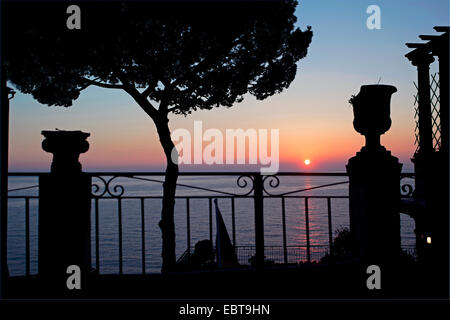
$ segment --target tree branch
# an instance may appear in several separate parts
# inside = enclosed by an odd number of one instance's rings
[[[151,86],[150,86],[146,88],[141,94],[144,98],[146,98],[150,95],[154,88]]]
[[[174,107],[167,109],[168,114],[169,113],[174,111],[178,109],[182,109],[179,107]]]
[[[166,99],[163,99],[160,103],[159,107],[159,111],[163,113],[164,114],[168,114],[168,104]]]
[[[100,82],[93,80],[85,78],[83,78],[81,79],[87,83],[88,84],[84,88],[90,85],[92,85],[104,88],[120,89],[124,89],[124,86],[122,85],[111,84]]]
[[[151,104],[149,100],[138,91],[135,86],[132,85],[127,81],[126,76],[123,72],[119,71],[118,72],[118,77],[119,79],[122,83],[122,87],[138,104],[155,122],[158,116],[157,109]]]

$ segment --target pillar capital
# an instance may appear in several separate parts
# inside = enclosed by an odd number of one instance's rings
[[[89,148],[89,144],[85,139],[90,136],[90,133],[79,131],[71,131],[57,130],[55,131],[42,131],[42,134],[45,138],[42,143],[43,150],[53,154],[53,161],[51,167],[51,172],[64,174],[69,173],[76,173],[81,172],[81,165],[78,160],[80,154],[87,152]]]
[[[416,54],[408,55],[407,56],[408,58],[414,66],[419,67],[417,68],[424,67],[429,67],[429,65],[435,61],[435,59],[432,54],[428,53],[414,53]]]

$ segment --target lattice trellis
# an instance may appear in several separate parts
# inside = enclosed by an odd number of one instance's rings
[[[431,95],[430,99],[432,112],[432,130],[433,148],[437,151],[441,148],[441,138],[440,115],[440,91],[439,72],[431,75],[430,87]]]
[[[440,90],[439,73],[433,73],[430,78],[430,96],[431,112],[432,134],[432,144],[435,151],[439,150],[441,146],[441,138],[440,115]],[[418,94],[417,92],[414,96],[415,124],[415,137],[416,153],[419,149],[419,142],[420,138],[419,131],[419,121],[418,98]],[[414,86],[418,92],[418,86],[414,81]]]
[[[414,117],[415,121],[415,130],[414,128],[415,140],[414,145],[416,146],[415,153],[417,153],[419,149],[420,144],[419,125],[419,118],[418,99],[418,86],[414,81],[413,83],[414,85],[417,93],[413,95],[414,99],[414,109],[415,113]]]

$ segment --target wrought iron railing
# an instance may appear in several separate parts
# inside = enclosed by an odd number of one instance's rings
[[[219,199],[222,212],[226,214],[232,243],[235,247],[240,264],[248,264],[249,258],[254,258],[256,265],[264,265],[266,259],[279,263],[317,262],[326,254],[333,255],[333,232],[338,227],[342,227],[342,222],[335,226],[336,214],[342,219],[348,219],[348,204],[333,209],[333,203],[340,201],[348,201],[347,188],[343,188],[348,182],[347,173],[279,173],[275,175],[265,176],[258,173],[222,172],[207,172],[193,173],[188,172],[180,174],[175,204],[183,206],[178,211],[178,222],[185,226],[185,231],[178,233],[186,239],[185,246],[178,241],[177,246],[181,246],[179,256],[184,252],[192,252],[194,239],[202,239],[194,234],[207,223],[206,237],[214,243],[213,199]],[[92,177],[92,230],[93,266],[98,272],[102,270],[101,244],[107,241],[112,248],[111,240],[117,241],[117,262],[119,275],[124,273],[124,217],[135,214],[132,221],[135,225],[131,255],[134,262],[140,260],[140,273],[146,274],[149,269],[147,262],[149,251],[155,258],[160,254],[158,246],[148,241],[149,219],[147,207],[151,206],[154,215],[158,215],[159,208],[157,204],[162,198],[162,190],[159,186],[165,178],[162,173],[141,173],[98,172],[89,173]],[[28,181],[32,185],[23,186],[24,181],[15,188],[10,188],[8,199],[12,201],[23,201],[25,245],[25,275],[32,274],[30,263],[30,201],[32,201],[35,212],[39,198],[35,191],[39,186]],[[401,192],[404,197],[411,197],[413,189],[413,185],[404,181],[414,176],[406,173],[401,175],[402,183]],[[237,223],[238,202],[242,200],[251,201],[240,208],[246,212],[238,214],[249,222],[247,229],[242,229]],[[111,238],[101,236],[102,223],[108,223],[110,229],[116,223],[116,232],[111,231]],[[42,173],[10,173],[9,177],[38,177]],[[271,219],[271,224],[279,227],[279,231],[265,230],[266,219]],[[202,209],[192,207],[195,201],[202,201],[207,205]],[[115,202],[115,209],[109,205],[108,210],[101,210],[105,202]],[[133,210],[129,211],[123,203],[134,201]],[[276,237],[282,243],[274,245],[269,241],[271,236]],[[144,187],[134,182],[151,182],[153,187]],[[107,221],[102,221],[102,216],[113,212],[113,216]],[[288,234],[296,238],[294,246],[288,238]],[[276,209],[269,201],[279,201]],[[329,194],[330,188],[335,191],[341,194]],[[276,217],[272,213],[279,210],[280,216]],[[320,221],[310,221],[316,219],[320,210]],[[38,240],[38,235],[34,232],[34,242]],[[306,184],[300,179],[311,179]],[[317,185],[312,183],[314,178],[318,179]],[[280,179],[285,181],[286,185],[280,185]],[[197,216],[193,226],[193,213]],[[315,229],[319,228],[325,229],[320,233]],[[28,193],[17,195],[18,191]],[[160,236],[153,234],[154,240]],[[317,200],[321,203],[318,210]],[[286,216],[289,210],[289,222]],[[133,273],[139,272],[134,268]]]

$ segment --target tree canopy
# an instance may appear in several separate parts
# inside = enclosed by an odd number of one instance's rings
[[[7,2],[3,10],[6,45],[5,62],[9,80],[23,93],[29,93],[42,104],[70,107],[82,90],[91,85],[108,88],[123,89],[136,98],[151,102],[147,113],[154,117],[158,111],[186,114],[198,109],[209,109],[220,106],[230,107],[236,102],[240,102],[247,92],[259,99],[264,99],[288,87],[296,75],[298,60],[306,56],[312,33],[310,29],[302,31],[294,26],[296,1],[286,0],[282,1],[214,2],[75,2],[81,8],[81,30],[69,30],[66,25],[68,3],[19,3]]]

